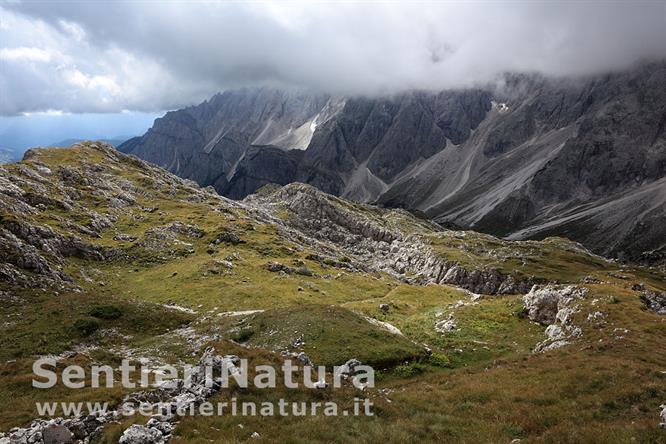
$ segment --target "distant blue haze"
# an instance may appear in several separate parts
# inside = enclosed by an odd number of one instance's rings
[[[65,114],[61,115],[45,114],[36,114],[8,117],[0,117],[0,148],[8,149],[16,153],[19,158],[24,151],[32,147],[53,145],[69,139],[110,139],[114,140],[125,139],[142,134],[152,126],[154,120],[164,113],[150,113],[126,112],[107,114]]]

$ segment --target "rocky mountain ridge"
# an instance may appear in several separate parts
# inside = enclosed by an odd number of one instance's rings
[[[453,432],[428,429],[427,425],[439,422],[476,442],[548,436],[554,440],[567,432],[574,442],[591,433],[609,442],[623,442],[630,435],[647,442],[659,440],[659,408],[665,396],[662,371],[666,356],[659,344],[665,330],[666,280],[660,269],[625,265],[593,254],[579,244],[556,236],[539,241],[509,241],[477,232],[446,229],[419,214],[346,200],[305,184],[267,185],[241,201],[232,200],[101,142],[85,142],[66,149],[33,149],[19,163],[0,166],[0,310],[0,443],[51,442],[54,435],[80,442],[170,442],[175,444],[228,437],[279,442],[285,434],[307,436],[310,442],[330,442],[333,435],[372,441],[405,442],[405,430],[427,442],[440,442]],[[177,365],[243,359],[277,368],[288,358],[302,366],[371,365],[378,372],[377,387],[329,389],[330,372],[317,388],[261,390],[260,401],[329,399],[348,409],[357,397],[369,397],[382,412],[371,420],[314,416],[307,421],[268,417],[125,417],[119,413],[127,402],[166,402],[175,407],[257,397],[256,391],[183,385],[178,380],[141,392],[118,388],[37,390],[30,384],[34,359],[49,356],[59,365],[108,363],[115,367],[124,358],[153,370],[167,363]],[[50,399],[61,401],[92,399],[108,402],[106,413],[38,417],[34,403]],[[532,430],[527,426],[547,412],[555,425]],[[473,401],[478,415],[470,417],[467,406]],[[571,411],[571,400],[588,408]],[[490,404],[488,393],[501,392]]]
[[[247,218],[275,226],[281,236],[301,246],[319,252],[311,259],[355,271],[387,273],[403,281],[421,284],[453,284],[477,293],[490,294],[509,294],[526,293],[534,283],[547,281],[547,277],[505,274],[501,266],[487,266],[482,262],[452,260],[434,250],[433,239],[445,242],[450,238],[476,238],[477,234],[444,230],[437,224],[400,209],[383,209],[362,204],[354,204],[324,193],[309,185],[296,183],[278,189],[266,188],[240,202],[221,197],[211,189],[201,189],[194,183],[169,174],[157,167],[115,151],[110,145],[99,142],[88,145],[77,145],[78,149],[93,150],[101,162],[97,164],[83,162],[77,167],[59,165],[55,171],[40,161],[39,150],[29,150],[21,163],[12,165],[12,172],[0,171],[1,247],[4,259],[0,267],[0,276],[6,280],[27,286],[69,286],[76,280],[62,269],[68,258],[112,262],[130,260],[132,253],[126,249],[102,245],[93,241],[102,237],[102,231],[110,229],[140,200],[164,194],[170,199],[186,202],[209,202],[215,212],[244,211]],[[197,238],[204,235],[198,227],[178,222],[147,230],[143,239],[120,233],[113,236],[116,240],[159,252],[171,242],[177,245],[175,235]],[[490,241],[504,247],[526,261],[542,247],[538,242],[508,243],[489,237]],[[113,171],[119,167],[104,167],[102,162],[131,165],[152,186],[142,189]],[[595,261],[596,257],[582,247],[562,239],[557,241],[559,247]],[[60,229],[55,229],[52,225],[35,223],[45,211]],[[234,243],[237,235],[222,233],[221,240]],[[108,210],[99,213],[97,201],[106,203]],[[139,207],[139,212],[150,212],[153,208]],[[347,262],[339,264],[338,257],[348,257]],[[82,225],[73,220],[86,220]],[[459,249],[469,249],[461,243]]]

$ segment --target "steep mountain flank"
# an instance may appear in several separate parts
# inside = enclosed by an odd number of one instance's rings
[[[429,157],[445,148],[447,144],[466,140],[491,106],[489,93],[483,91],[445,92],[437,94],[413,92],[382,99],[333,97],[265,89],[248,89],[223,93],[198,106],[170,113],[157,121],[144,137],[132,139],[119,147],[121,151],[131,153],[164,167],[180,176],[192,179],[203,185],[213,185],[221,194],[243,197],[269,182],[284,184],[295,181],[310,183],[327,192],[340,195],[366,195],[368,201],[376,198],[399,173],[418,159]],[[280,149],[288,165],[297,167],[276,173],[274,162],[279,162]],[[304,150],[301,154],[290,153],[296,150]],[[275,181],[277,173],[283,180]]]
[[[142,137],[127,141],[120,148],[206,186],[211,185],[222,194],[239,199],[268,183],[304,182],[335,195],[381,205],[421,210],[439,222],[520,239],[562,234],[601,253],[632,260],[663,261],[665,252],[664,177],[666,173],[666,62],[642,64],[629,71],[575,79],[555,79],[532,75],[506,75],[498,84],[484,88],[456,91],[404,93],[386,97],[336,97],[302,92],[255,89],[225,92],[198,106],[166,114]]]

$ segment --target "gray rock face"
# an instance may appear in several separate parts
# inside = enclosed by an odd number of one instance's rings
[[[359,194],[350,185],[350,174],[362,183],[354,184],[369,191],[367,198],[375,198],[383,187],[416,160],[429,157],[445,148],[449,142],[460,143],[468,138],[490,108],[490,92],[479,90],[442,92],[437,94],[417,92],[379,99],[336,97],[306,93],[300,94],[268,89],[247,89],[219,95],[201,105],[170,113],[155,122],[154,126],[142,138],[133,138],[118,148],[122,151],[134,154],[206,186],[213,185],[221,194],[240,199],[267,183],[285,184],[296,181],[310,183],[327,192],[339,195]]]
[[[501,85],[472,90],[404,93],[389,97],[338,97],[304,92],[298,93],[259,88],[223,93],[197,106],[173,112],[158,120],[144,136],[130,140],[119,147],[205,186],[210,184],[227,197],[242,198],[268,183],[304,182],[332,194],[361,201],[420,210],[441,222],[518,239],[563,235],[581,242],[599,253],[633,260],[658,261],[666,260],[666,176],[666,62],[647,63],[624,72],[577,79],[550,79],[532,75],[506,75]]]
[[[154,125],[143,137],[131,139],[119,147],[121,151],[135,154],[181,176],[194,180],[203,185],[212,185],[219,191],[240,195],[251,185],[239,180],[245,173],[241,174],[234,184],[228,185],[234,170],[251,146],[260,147],[271,146],[284,149],[305,149],[312,135],[310,126],[326,105],[330,97],[324,95],[286,92],[268,89],[244,89],[220,94],[197,106],[167,113],[164,117],[156,120]],[[260,162],[266,162],[267,153],[262,150],[257,150],[261,155],[257,157],[257,151],[249,154]],[[254,173],[267,173],[267,177],[260,186],[273,179],[271,171],[258,170]],[[256,174],[252,177],[259,183],[262,176]],[[245,166],[251,170],[256,167],[248,165],[246,160]]]
[[[378,199],[382,203],[401,206],[413,205],[437,220],[516,239],[534,238],[561,235],[581,242],[598,253],[633,260],[663,260],[666,235],[663,221],[666,216],[666,139],[664,132],[666,97],[666,62],[644,65],[628,72],[575,80],[557,80],[520,76],[508,80],[505,90],[494,93],[496,104],[471,138],[454,152],[445,150],[420,164],[417,170],[398,180]]]
[[[304,152],[299,150],[284,151],[274,146],[250,146],[237,164],[233,175],[226,184],[222,187],[221,191],[230,198],[241,199],[247,195],[252,193],[267,183],[272,183],[283,185],[293,182],[297,175],[299,163],[303,156]]]

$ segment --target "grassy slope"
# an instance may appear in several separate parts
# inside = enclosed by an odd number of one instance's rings
[[[34,414],[33,398],[46,396],[29,388],[31,355],[62,352],[81,342],[117,349],[121,346],[170,360],[193,360],[191,345],[169,331],[188,323],[197,333],[239,339],[238,331],[251,330],[246,344],[275,350],[306,351],[316,363],[331,365],[355,356],[381,365],[378,388],[367,393],[377,403],[376,418],[188,418],[180,424],[175,442],[244,441],[255,430],[268,442],[428,441],[505,442],[521,437],[526,442],[626,442],[633,436],[641,442],[657,442],[665,436],[656,427],[658,405],[666,399],[666,350],[660,346],[666,333],[665,320],[642,309],[636,293],[627,287],[639,280],[664,290],[664,281],[642,269],[623,270],[630,280],[612,279],[607,274],[618,266],[581,252],[566,240],[553,239],[542,242],[511,243],[469,232],[464,236],[451,232],[429,234],[434,249],[448,259],[475,266],[493,265],[507,271],[573,283],[590,274],[610,283],[590,287],[599,302],[582,313],[597,310],[610,314],[602,327],[577,319],[584,329],[584,338],[561,350],[532,356],[531,349],[544,338],[542,328],[519,316],[522,306],[519,296],[493,297],[454,309],[457,300],[470,301],[467,294],[450,286],[410,286],[383,275],[350,274],[306,259],[309,253],[281,237],[273,225],[259,223],[239,207],[216,212],[218,201],[187,202],[184,190],[181,201],[157,192],[138,199],[136,204],[120,212],[118,221],[99,238],[85,239],[92,243],[124,249],[131,255],[130,261],[101,263],[70,259],[64,267],[85,290],[81,293],[64,292],[57,296],[31,291],[19,292],[20,300],[0,305],[0,315],[11,327],[1,336],[0,405],[13,407],[0,409],[0,431],[28,421]],[[178,221],[196,225],[205,232],[202,238],[182,237],[174,250],[158,253],[137,246],[149,229]],[[90,319],[90,309],[102,304],[121,306],[124,314],[116,320],[98,320],[102,328],[114,328],[132,338],[87,336],[74,328],[75,320]],[[348,391],[283,390],[270,393],[258,390],[233,393],[245,399],[335,399],[347,405],[356,393]],[[44,150],[38,158],[51,166],[106,162],[98,150]],[[278,354],[221,341],[217,348],[264,362],[281,362]],[[148,188],[152,180],[138,168],[107,163],[106,172]],[[265,269],[270,260],[294,266],[301,261],[318,276],[278,275]],[[54,209],[40,214],[35,222],[65,230],[53,214],[86,223],[85,216]],[[207,245],[225,229],[237,233],[244,242],[236,245],[221,244],[210,254]],[[407,336],[405,340],[365,322],[356,313],[394,324]],[[120,392],[91,393],[49,392],[51,397],[118,399]],[[459,328],[448,335],[435,332],[433,323],[452,311]],[[100,212],[114,211],[86,192],[81,202]],[[195,316],[161,307],[167,300],[197,311]],[[219,316],[221,312],[260,309],[266,312],[242,317]],[[403,216],[395,222],[421,233],[424,227]],[[423,359],[417,342],[429,345],[438,360]],[[221,269],[215,261],[234,255],[234,269]],[[113,240],[119,233],[139,237],[135,244]],[[79,278],[80,269],[94,270],[92,283]],[[118,359],[120,355],[97,351],[99,360]],[[615,339],[614,327],[631,331],[622,339]],[[121,429],[111,427],[105,439],[113,441]],[[304,347],[292,346],[293,335],[304,337]],[[155,212],[139,211],[140,206],[159,207]],[[390,304],[388,314],[378,309],[379,303]],[[226,399],[233,394],[224,391],[217,399]],[[366,206],[349,204],[361,212]],[[410,361],[396,369],[394,363]],[[387,398],[378,389],[388,390]]]

